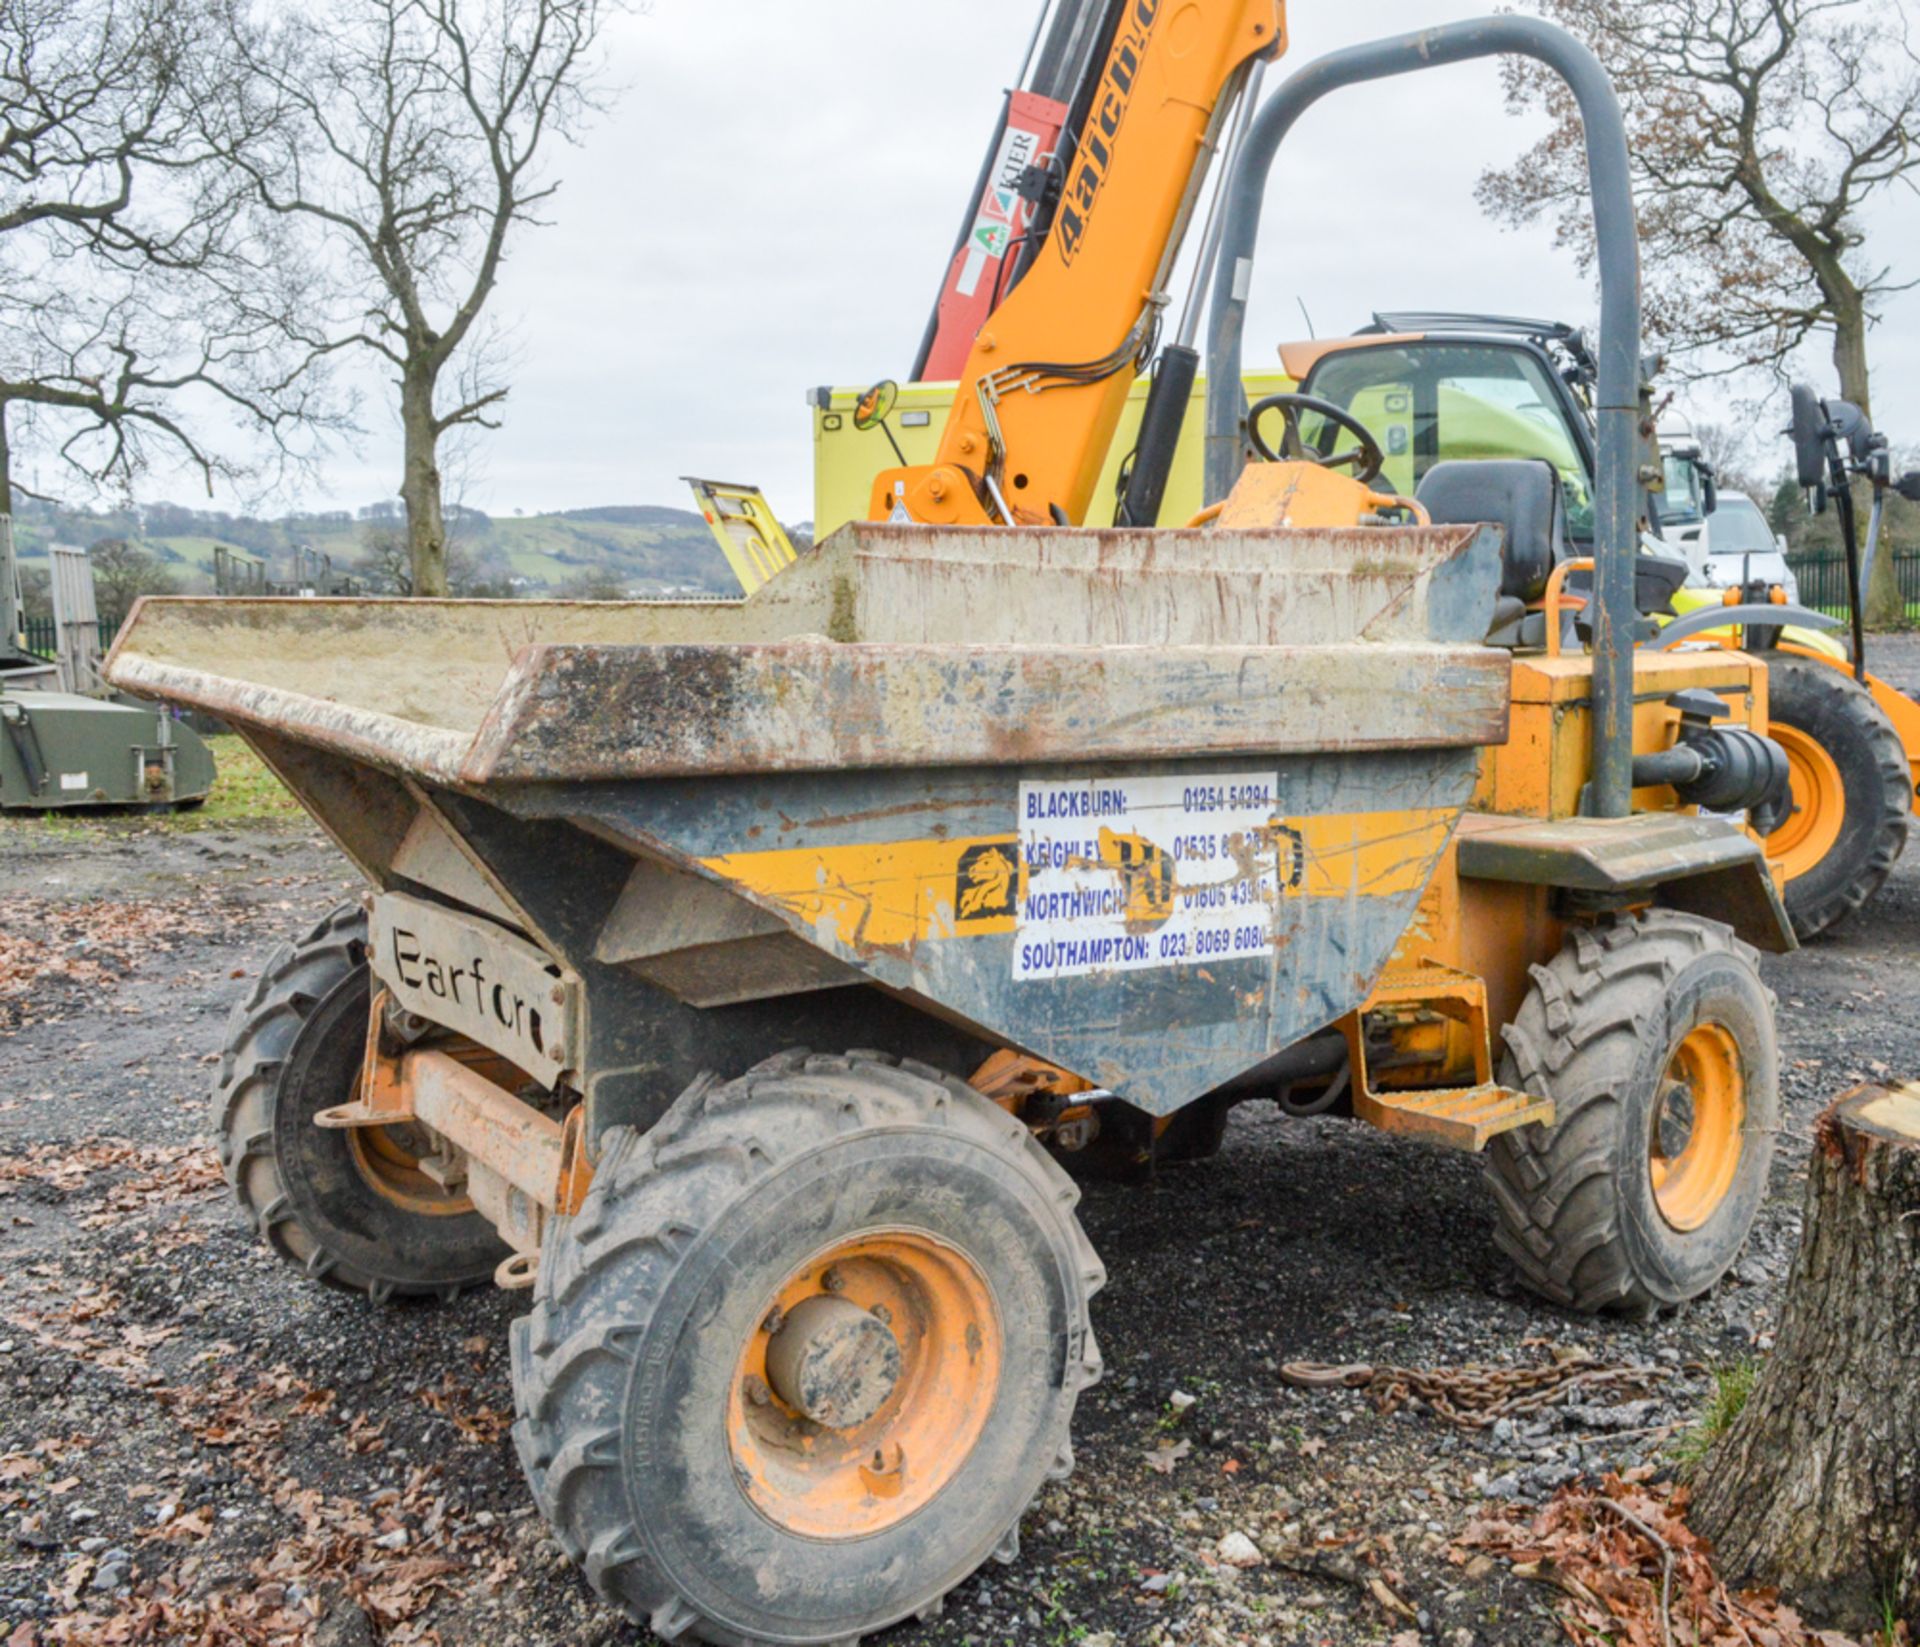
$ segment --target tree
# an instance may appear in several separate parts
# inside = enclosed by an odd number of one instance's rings
[[[482,321],[516,229],[532,224],[557,187],[540,166],[554,139],[572,137],[596,105],[592,83],[604,0],[320,0],[255,31],[240,0],[230,0],[230,39],[251,91],[239,110],[214,105],[206,111],[211,141],[247,179],[264,209],[312,231],[344,284],[346,300],[332,317],[334,346],[367,350],[393,371],[403,446],[400,493],[406,508],[411,589],[445,595],[449,587],[440,459],[442,438],[462,428],[495,428],[509,387]],[[248,137],[255,124],[272,133],[264,144]]]
[[[50,574],[46,568],[21,566],[17,570],[25,615],[30,619],[49,619],[52,615]]]
[[[1816,336],[1829,336],[1841,396],[1871,412],[1868,333],[1883,299],[1907,287],[1866,248],[1868,205],[1895,188],[1913,189],[1920,169],[1920,64],[1908,42],[1902,8],[1845,0],[1533,0],[1537,9],[1593,46],[1623,96],[1631,139],[1651,325],[1695,376],[1763,368],[1781,379],[1800,347]],[[1516,110],[1545,109],[1554,121],[1549,134],[1510,167],[1482,177],[1479,199],[1493,217],[1514,226],[1553,216],[1561,239],[1590,263],[1594,251],[1579,115],[1563,84],[1535,63],[1510,60],[1504,71],[1509,104]],[[1899,606],[1890,559],[1875,578],[1874,606]]]
[[[360,537],[360,566],[371,588],[379,593],[410,597],[414,592],[412,562],[405,533],[387,526],[363,525]]]
[[[99,605],[107,615],[125,617],[136,601],[145,596],[177,593],[174,575],[148,551],[124,539],[104,539],[90,546],[89,554]]]
[[[572,601],[603,602],[623,601],[629,598],[627,586],[610,568],[593,568],[574,573],[563,584],[558,592],[559,598]]]
[[[1730,423],[1702,422],[1694,428],[1694,438],[1704,458],[1714,469],[1718,486],[1723,493],[1744,492],[1759,500],[1770,493],[1771,486],[1754,467],[1755,452],[1751,428]],[[1768,459],[1777,458],[1778,452],[1765,453]]]
[[[406,532],[392,525],[365,524],[361,529],[359,569],[374,592],[406,597],[421,593],[415,583],[415,564]],[[461,543],[447,543],[443,563],[448,586],[440,593],[463,598],[511,598],[514,592],[505,574],[489,576]]]
[[[246,462],[199,431],[235,420],[266,430],[289,456],[306,432],[332,422],[322,377],[304,373],[302,277],[247,217],[247,201],[195,133],[194,111],[202,100],[227,96],[208,15],[197,0],[0,0],[0,338],[0,513],[13,511],[14,457],[22,444],[41,444],[91,483],[127,484],[156,457],[185,462],[207,479],[239,473]],[[235,136],[255,136],[242,120]]]
[[[1789,473],[1781,477],[1774,486],[1768,510],[1769,522],[1775,533],[1788,538],[1790,542],[1796,543],[1808,517],[1805,492],[1798,485],[1797,477]]]
[[[1920,1403],[1914,1399],[1913,1370],[1920,1359],[1920,1091],[1858,1088],[1831,1106],[1816,1126],[1802,1245],[1787,1286],[1775,1348],[1742,1412],[1702,1464],[1693,1499],[1695,1524],[1711,1538],[1727,1574],[1780,1586],[1797,1601],[1846,1627],[1892,1642],[1898,1625],[1920,1629]]]

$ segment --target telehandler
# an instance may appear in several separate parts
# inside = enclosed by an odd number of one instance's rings
[[[1792,803],[1766,840],[1797,935],[1804,940],[1834,928],[1878,893],[1908,843],[1920,770],[1920,704],[1867,670],[1861,601],[1855,598],[1852,647],[1842,649],[1824,634],[1836,621],[1776,602],[1764,581],[1758,588],[1677,591],[1673,607],[1683,621],[1642,644],[1661,647],[1701,638],[1742,641],[1769,669],[1769,732],[1789,756]],[[1562,472],[1576,542],[1592,532],[1593,468],[1590,400],[1594,363],[1581,334],[1573,328],[1484,317],[1385,314],[1355,337],[1284,345],[1280,355],[1304,393],[1326,399],[1363,421],[1383,447],[1383,470],[1393,483],[1412,488],[1436,463],[1524,456],[1552,463]],[[1885,448],[1847,407],[1847,432],[1860,448],[1854,465],[1882,503],[1892,484]],[[1826,413],[1816,394],[1796,391],[1796,424],[1817,429]],[[1863,565],[1848,494],[1842,504],[1853,580],[1861,588]],[[1339,438],[1333,426],[1311,419],[1302,437],[1317,449]],[[1802,460],[1808,490],[1837,484],[1826,469]]]
[[[1754,954],[1795,942],[1756,838],[1724,817],[1782,803],[1785,760],[1766,736],[1765,670],[1737,652],[1636,655],[1632,643],[1671,572],[1637,560],[1639,311],[1624,126],[1600,65],[1564,32],[1524,18],[1459,24],[1338,54],[1308,68],[1255,114],[1245,101],[1252,67],[1284,49],[1281,0],[1128,0],[1102,9],[1057,194],[1042,187],[1033,261],[972,343],[939,463],[882,475],[872,511],[739,604],[147,601],[114,649],[113,678],[229,719],[367,875],[371,892],[280,952],[233,1016],[216,1092],[223,1163],[260,1237],[311,1277],[382,1300],[495,1284],[533,1293],[512,1341],[516,1444],[542,1511],[600,1594],[670,1642],[837,1644],[922,1616],[986,1559],[1016,1560],[1022,1511],[1071,1466],[1073,1406],[1102,1369],[1089,1306],[1105,1275],[1076,1218],[1072,1163],[1201,1148],[1230,1103],[1264,1095],[1472,1151],[1490,1147],[1502,1242],[1532,1285],[1570,1307],[1648,1313],[1697,1297],[1733,1263],[1763,1196],[1780,1112],[1773,1007]],[[1249,463],[1242,405],[1217,406],[1218,508],[1196,529],[1079,530],[1214,146],[1245,131],[1217,222],[1211,380],[1240,383],[1236,270],[1252,258],[1272,153],[1302,107],[1338,86],[1508,51],[1563,73],[1586,115],[1605,258],[1597,522],[1590,556],[1572,554],[1550,465],[1453,465],[1408,498],[1380,491],[1351,452]],[[1156,436],[1134,465],[1143,511],[1173,451]],[[1574,576],[1592,580],[1578,638],[1560,624]]]

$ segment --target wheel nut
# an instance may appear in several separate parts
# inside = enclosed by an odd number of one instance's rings
[[[771,1400],[771,1391],[763,1379],[757,1375],[749,1375],[744,1382],[744,1394],[750,1404],[757,1407],[767,1406]]]
[[[763,1320],[762,1331],[770,1335],[779,1333],[785,1323],[785,1315],[782,1309],[776,1305]]]
[[[845,1287],[845,1280],[837,1268],[829,1267],[822,1276],[822,1285],[827,1292],[837,1294],[843,1291]]]
[[[884,1324],[891,1324],[892,1317],[890,1309],[883,1304],[875,1304],[871,1309],[870,1314]]]

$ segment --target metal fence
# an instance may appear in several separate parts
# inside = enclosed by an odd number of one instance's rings
[[[28,650],[51,661],[56,656],[58,644],[58,629],[53,617],[29,617],[24,622],[25,643]],[[119,617],[103,616],[98,619],[99,642],[103,651],[110,647],[122,621]]]
[[[1851,613],[1845,557],[1836,552],[1789,555],[1788,564],[1798,580],[1802,604],[1833,616],[1846,616]],[[1903,601],[1910,615],[1920,618],[1920,549],[1901,549],[1893,552],[1892,557]]]

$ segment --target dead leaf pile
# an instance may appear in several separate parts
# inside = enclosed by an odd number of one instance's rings
[[[63,983],[84,990],[111,987],[152,957],[170,954],[183,939],[216,935],[226,924],[209,891],[200,896],[159,901],[100,901],[73,905],[24,896],[0,898],[0,1026],[12,1026],[31,1016],[34,994]]]
[[[510,1431],[513,1419],[510,1411],[485,1405],[469,1385],[460,1382],[450,1373],[443,1378],[440,1387],[420,1390],[420,1398],[428,1408],[445,1418],[472,1444],[491,1447]]]
[[[1560,1621],[1572,1642],[1590,1647],[1860,1647],[1852,1638],[1811,1628],[1772,1591],[1732,1592],[1715,1572],[1708,1546],[1686,1525],[1687,1491],[1608,1476],[1598,1487],[1570,1485],[1528,1521],[1520,1511],[1495,1513],[1472,1522],[1451,1554],[1462,1565],[1480,1554],[1505,1559],[1519,1577],[1539,1579],[1564,1595]]]
[[[150,1352],[182,1330],[117,1320],[118,1296],[98,1287],[54,1311],[4,1317],[39,1343],[103,1369],[146,1397],[257,1487],[291,1524],[269,1557],[251,1562],[245,1584],[208,1586],[205,1577],[227,1565],[207,1543],[217,1527],[211,1508],[185,1489],[171,1515],[139,1535],[144,1544],[178,1553],[166,1571],[137,1582],[131,1596],[108,1601],[87,1590],[95,1564],[85,1557],[56,1580],[63,1615],[8,1641],[6,1647],[192,1642],[237,1647],[292,1647],[309,1642],[329,1607],[357,1606],[384,1647],[437,1642],[421,1616],[443,1590],[500,1592],[519,1570],[500,1530],[470,1521],[439,1487],[439,1465],[414,1467],[401,1485],[355,1499],[303,1482],[289,1466],[288,1445],[317,1438],[356,1456],[384,1449],[383,1426],[364,1412],[342,1413],[336,1391],[316,1386],[284,1368],[256,1372],[240,1361],[237,1345],[219,1344],[195,1359],[186,1382],[171,1383],[151,1364]],[[42,1447],[0,1458],[0,1477],[19,1504],[25,1490],[56,1494],[59,1448]],[[486,1434],[494,1416],[468,1387],[450,1383],[427,1401],[467,1433]],[[322,1461],[323,1480],[336,1472]]]
[[[75,1144],[39,1144],[17,1155],[0,1158],[0,1199],[17,1192],[20,1185],[31,1183],[50,1188],[63,1200],[93,1191],[92,1180],[100,1174],[130,1172],[100,1190],[97,1203],[90,1203],[79,1221],[86,1228],[102,1227],[151,1206],[175,1203],[221,1189],[223,1180],[216,1156],[202,1145],[136,1146],[123,1139],[94,1139]]]

